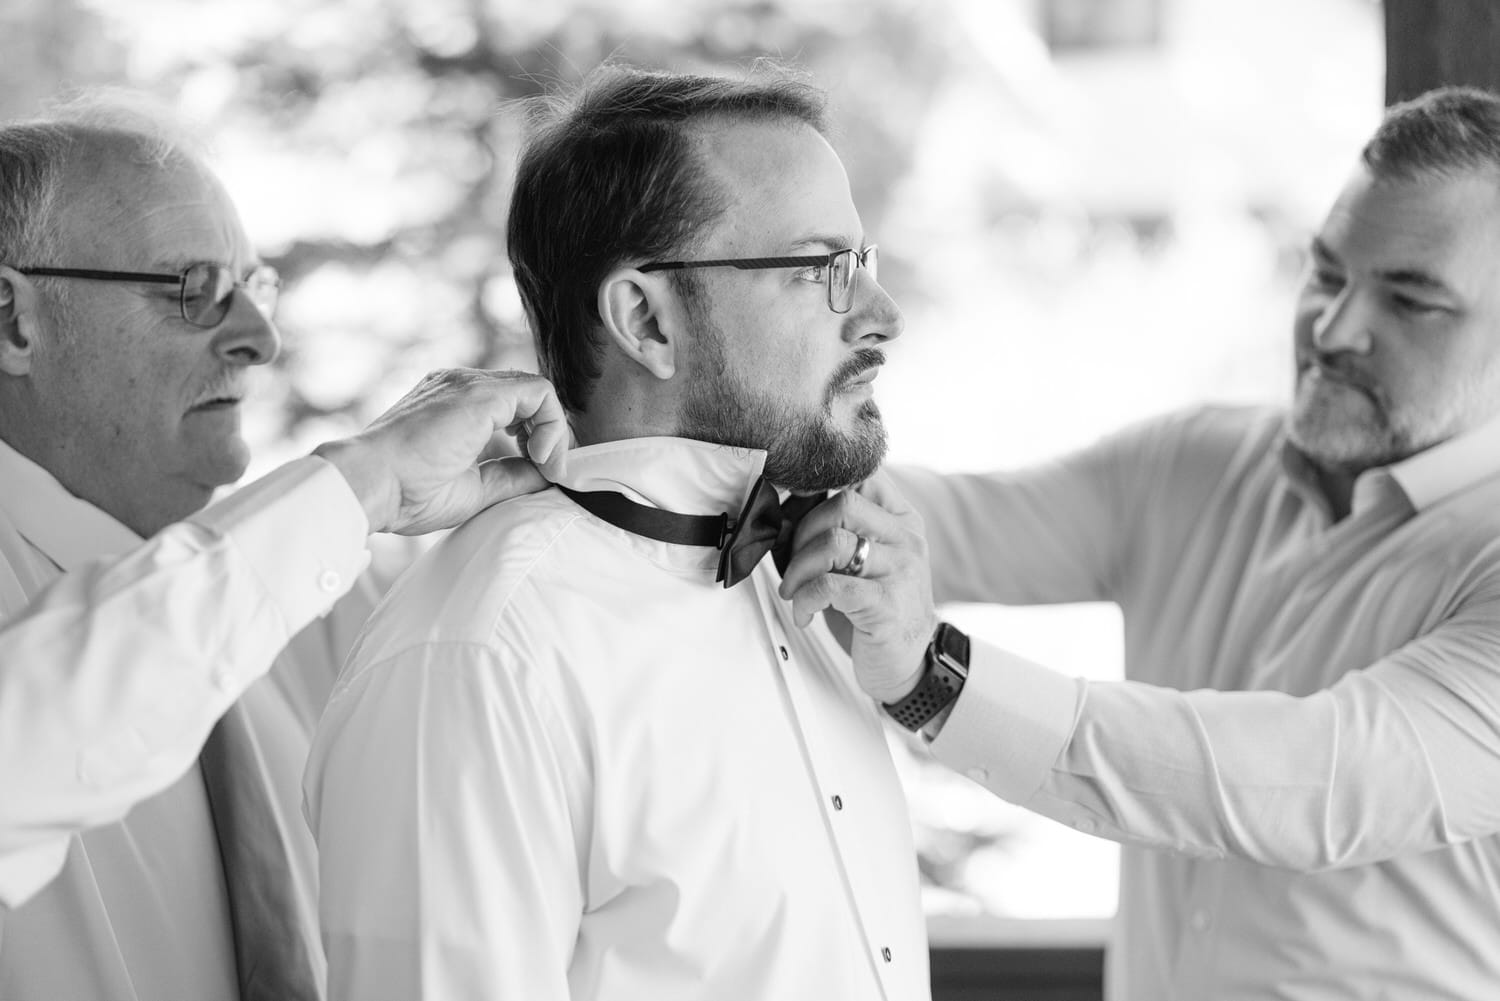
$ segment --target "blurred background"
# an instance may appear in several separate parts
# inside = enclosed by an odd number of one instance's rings
[[[1290,393],[1289,316],[1305,244],[1382,111],[1382,8],[1372,0],[611,0],[0,0],[0,116],[25,117],[68,88],[108,85],[139,89],[178,110],[206,139],[254,240],[287,280],[279,320],[287,345],[249,417],[258,471],[368,421],[431,367],[453,364],[531,368],[535,362],[503,246],[503,223],[521,120],[517,102],[574,80],[606,58],[660,68],[741,71],[760,55],[793,63],[830,91],[844,156],[869,238],[881,244],[881,281],[905,308],[908,324],[877,384],[896,460],[947,469],[1017,466],[1081,444],[1128,421],[1198,400],[1281,401]],[[893,735],[912,803],[935,945],[1035,934],[1096,941],[1115,906],[1116,849],[1000,803]],[[1100,678],[1121,675],[1119,617],[1110,607],[963,608],[948,612],[959,624],[1064,670]]]

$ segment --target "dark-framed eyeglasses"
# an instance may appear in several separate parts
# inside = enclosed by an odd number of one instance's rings
[[[849,248],[825,254],[797,256],[687,261],[653,262],[638,267],[641,272],[726,267],[742,270],[764,270],[820,267],[824,269],[819,278],[827,287],[827,305],[836,314],[845,314],[852,308],[855,271],[860,268],[866,269],[872,279],[877,280],[877,245],[871,245],[861,250]]]
[[[172,274],[44,267],[18,267],[17,271],[30,276],[66,278],[125,283],[178,284],[181,317],[188,323],[205,328],[216,327],[228,315],[235,289],[243,289],[251,301],[268,320],[273,316],[279,295],[280,277],[274,268],[268,265],[257,266],[245,280],[238,280],[231,269],[223,265],[203,263],[193,265],[178,274]]]

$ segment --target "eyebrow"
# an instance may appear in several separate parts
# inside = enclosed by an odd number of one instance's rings
[[[1376,277],[1384,282],[1452,295],[1453,291],[1445,282],[1428,272],[1415,268],[1396,268],[1392,269],[1380,269],[1375,272]],[[1336,264],[1342,263],[1337,255],[1319,237],[1314,237],[1311,243],[1312,252],[1315,256]]]
[[[830,252],[851,248],[862,249],[862,241],[857,241],[846,235],[834,234],[832,235],[812,235],[804,237],[788,244],[788,249],[796,251],[821,247]]]

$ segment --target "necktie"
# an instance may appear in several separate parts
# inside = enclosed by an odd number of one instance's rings
[[[244,708],[235,702],[211,732],[199,759],[226,877],[241,1001],[320,1001],[323,995],[308,941],[316,941],[316,916],[297,903],[290,861],[287,833],[272,800],[264,758]]]
[[[605,521],[634,534],[673,544],[713,547],[721,551],[716,579],[728,589],[747,577],[768,551],[779,571],[784,573],[791,557],[791,546],[797,525],[806,514],[826,499],[826,493],[790,496],[782,503],[774,487],[760,476],[738,518],[732,520],[726,512],[715,515],[686,515],[638,504],[613,491],[576,491],[559,485],[559,489],[586,510]]]

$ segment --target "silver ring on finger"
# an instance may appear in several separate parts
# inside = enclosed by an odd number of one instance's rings
[[[858,577],[862,575],[869,555],[871,544],[870,540],[864,536],[856,535],[857,540],[853,554],[847,564],[837,572],[845,575]]]

